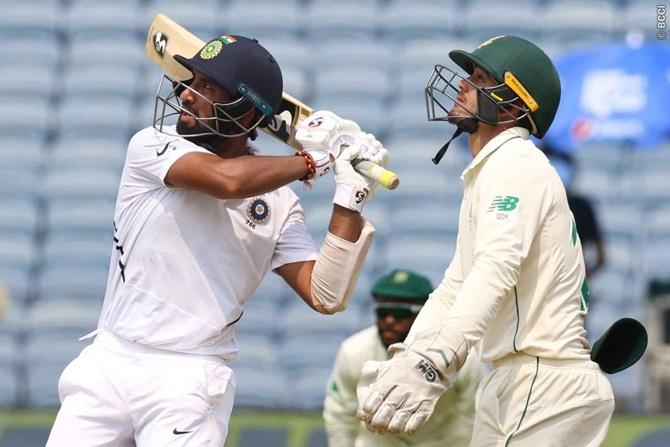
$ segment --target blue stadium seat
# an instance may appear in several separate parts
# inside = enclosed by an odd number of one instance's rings
[[[360,314],[353,308],[343,312],[332,315],[324,315],[317,312],[310,308],[301,301],[296,300],[292,303],[287,304],[283,310],[283,315],[280,324],[285,337],[298,339],[301,335],[307,339],[312,335],[327,338],[343,338],[361,328]]]
[[[94,267],[90,266],[73,268],[74,267],[68,267],[53,266],[47,269],[42,269],[39,274],[37,280],[37,298],[58,300],[69,299],[76,299],[86,301],[102,302],[105,293],[108,273],[108,268]]]
[[[295,408],[302,410],[319,410],[323,408],[323,404],[330,375],[335,358],[334,355],[330,362],[322,367],[308,368],[301,369],[296,375],[292,376],[294,387],[292,387],[292,397],[291,402]]]
[[[553,2],[539,11],[543,16],[540,20],[545,38],[560,39],[566,44],[578,46],[606,41],[613,37],[612,32],[617,22],[614,3],[603,0],[587,2],[576,0],[562,0]]]
[[[391,228],[391,238],[400,237],[414,237],[418,236],[442,238],[451,238],[455,240],[458,229],[458,208],[452,208],[446,203],[437,203],[431,200],[427,199],[426,200],[403,204],[393,208],[390,218]]]
[[[65,367],[73,360],[90,341],[79,341],[71,336],[57,337],[52,334],[46,334],[42,336],[32,336],[32,328],[28,328],[28,339],[25,349],[25,360],[27,392],[27,402],[30,407],[37,408],[54,408],[59,405],[58,388],[58,380]]]
[[[10,302],[12,307],[22,307],[25,302],[29,299],[32,289],[32,285],[30,279],[30,268],[18,266],[4,266],[0,265],[0,287],[8,292]],[[0,331],[2,331],[2,324],[0,324]]]
[[[237,368],[233,363],[233,369],[236,375],[235,405],[239,408],[262,408],[275,409],[282,406],[286,400],[287,388],[287,384],[285,379],[280,370],[275,368],[268,371],[260,370],[255,367],[245,367],[241,365]],[[293,400],[289,395],[288,397]]]
[[[304,40],[293,37],[285,37],[281,38],[260,40],[260,44],[270,52],[277,61],[283,72],[287,69],[306,70],[313,68],[314,62],[311,46],[305,43]],[[292,90],[283,89],[293,95]]]
[[[94,200],[68,201],[52,203],[47,207],[46,219],[44,223],[48,232],[49,238],[75,239],[79,237],[98,238],[111,245],[113,231],[114,209],[114,202],[110,200]]]
[[[575,163],[578,172],[583,171],[589,172],[600,171],[605,171],[609,174],[617,174],[626,168],[627,162],[627,151],[619,145],[613,144],[598,144],[592,143],[579,148],[572,153]]]
[[[0,36],[4,38],[20,38],[39,37],[50,38],[56,40],[59,29],[59,22],[60,6],[55,2],[7,2],[0,17]]]
[[[358,40],[354,46],[348,39],[330,41],[324,45],[318,45],[318,52],[312,56],[317,59],[309,61],[322,72],[327,71],[333,68],[372,68],[388,70],[397,63],[408,64],[405,60],[398,61],[397,48],[389,44],[385,39],[363,40]]]
[[[641,233],[640,230],[643,226],[643,209],[639,205],[633,204],[622,204],[603,202],[596,209],[598,222],[606,238],[626,239],[632,242],[637,242],[637,239]]]
[[[274,305],[282,302],[289,298],[287,296],[295,294],[288,284],[280,276],[269,271],[255,292],[254,290],[252,298],[255,302],[264,302]],[[252,304],[248,301],[244,305]]]
[[[657,28],[653,26],[649,27],[650,15],[654,15],[651,13],[638,2],[630,0],[623,9],[622,12],[623,19],[619,26],[614,27],[617,37],[623,37],[623,33],[632,32],[641,33],[648,40],[656,39]]]
[[[393,104],[390,110],[386,111],[385,119],[388,127],[388,133],[393,136],[406,138],[415,137],[427,139],[444,139],[445,143],[455,130],[453,126],[442,123],[429,122],[427,118],[425,100],[422,92],[417,91],[415,95],[409,96],[407,100]],[[435,150],[439,149],[440,145]]]
[[[307,76],[305,71],[296,67],[289,66],[285,67],[282,66],[283,90],[302,102],[306,102],[312,93],[312,87],[308,77]]]
[[[131,98],[115,97],[107,97],[103,99],[96,99],[92,101],[89,97],[80,96],[73,98],[66,98],[61,104],[58,111],[58,126],[61,137],[88,137],[121,138],[127,137],[130,131],[131,122],[134,118],[134,105]]]
[[[41,187],[41,196],[47,200],[55,202],[62,201],[88,200],[115,201],[119,184],[120,173],[109,169],[72,169],[65,171],[57,171],[49,172],[44,178]]]
[[[30,99],[34,98],[38,100],[51,98],[55,90],[56,84],[56,74],[53,68],[48,65],[22,64],[17,63],[9,66],[0,73],[0,94],[5,98],[10,96],[19,99]]]
[[[363,68],[347,66],[342,66],[339,68],[334,68],[316,73],[314,86],[316,93],[323,97],[329,97],[348,98],[364,100],[368,99],[380,102],[385,101],[390,91],[390,80],[387,71],[380,67],[373,67]]]
[[[611,173],[601,169],[597,170],[593,170],[581,169],[577,174],[572,186],[575,191],[579,193],[587,196],[597,203],[604,202],[614,199],[621,200],[621,191],[625,190],[620,176],[616,176]]]
[[[10,235],[6,233],[0,233],[0,253],[3,253],[0,257],[0,266],[23,269],[30,269],[34,264],[37,257],[37,249],[32,236],[27,234],[19,235]]]
[[[139,4],[135,1],[125,0],[122,8],[116,2],[112,3],[100,1],[77,1],[70,6],[63,19],[64,29],[70,39],[75,40],[83,40],[101,38],[109,38],[132,35],[145,35],[149,22],[143,23],[140,16]]]
[[[16,170],[4,171],[0,179],[0,198],[5,199],[33,200],[37,200],[40,179],[36,172],[28,170]]]
[[[379,19],[381,31],[386,38],[396,41],[421,38],[442,38],[459,33],[462,27],[461,19],[462,13],[456,3],[451,1],[430,2],[420,1],[413,2],[410,9],[406,3],[401,1],[396,1],[383,11],[382,17]]]
[[[44,268],[49,268],[52,266],[58,266],[75,268],[82,267],[92,267],[96,266],[104,269],[108,267],[110,263],[110,256],[113,250],[112,233],[110,228],[108,237],[104,238],[98,237],[88,238],[80,236],[67,238],[63,237],[48,237],[43,247],[42,264]]]
[[[482,0],[468,3],[464,18],[465,26],[464,34],[471,38],[483,41],[494,36],[505,35],[514,35],[534,40],[541,30],[542,24],[537,19],[538,7],[536,2],[532,0],[516,1],[513,8],[491,0]]]
[[[231,366],[235,369],[240,368],[254,368],[264,371],[269,371],[277,368],[278,354],[278,349],[276,344],[271,337],[264,336],[261,334],[246,333],[237,337],[240,352]]]
[[[387,253],[389,265],[394,266],[394,268],[410,268],[413,270],[421,272],[430,278],[433,284],[437,284],[441,281],[444,272],[451,260],[455,251],[456,239],[447,237],[441,239],[420,237],[415,237],[392,238],[388,243]]]
[[[666,205],[670,196],[670,182],[668,182],[668,175],[666,170],[646,171],[638,180],[641,188],[639,192],[643,195],[637,197],[639,201],[640,197],[648,207],[656,207]]]
[[[125,158],[125,150],[128,143],[128,139],[119,139],[119,140],[96,138],[72,138],[70,139],[59,139],[54,145],[48,159],[48,166],[49,170],[62,170],[83,168],[100,169],[104,170],[108,169],[121,173]]]
[[[4,99],[4,107],[12,113],[6,113],[0,123],[0,132],[6,136],[14,136],[25,137],[37,140],[44,141],[53,127],[53,122],[54,108],[50,103],[49,99],[45,97],[19,98],[8,97]]]
[[[27,65],[44,67],[52,70],[56,69],[61,59],[61,46],[58,40],[50,36],[32,36],[14,37],[6,36],[2,46],[0,48],[0,59],[9,67],[16,65]]]
[[[313,106],[315,110],[325,109],[334,111],[341,117],[352,120],[358,123],[363,131],[374,134],[377,138],[382,139],[387,129],[387,122],[385,106],[383,102],[376,99],[368,98],[339,98],[327,92],[321,94],[313,99]]]
[[[103,302],[74,300],[37,300],[28,308],[25,323],[27,329],[32,336],[46,337],[51,336],[63,338],[67,337],[76,340],[96,329]]]
[[[252,297],[245,302],[244,312],[240,320],[234,326],[237,335],[242,338],[250,336],[262,336],[270,338],[276,336],[278,329],[277,319],[280,312],[280,307],[274,303],[263,302],[257,297]]]
[[[75,69],[85,67],[96,66],[100,68],[100,72],[106,72],[107,68],[111,69],[111,73],[105,73],[104,79],[109,80],[113,75],[115,70],[119,68],[128,69],[139,69],[145,62],[146,57],[143,51],[144,41],[132,35],[126,36],[116,36],[112,38],[95,38],[83,40],[73,40],[66,48],[64,56],[68,69]],[[122,68],[117,62],[123,61]]]
[[[132,65],[118,65],[112,66],[92,65],[88,66],[71,66],[64,75],[62,87],[62,92],[65,97],[72,100],[79,99],[84,99],[90,102],[104,103],[108,97],[119,98],[135,99],[137,86],[138,68]]]
[[[235,0],[226,8],[220,9],[218,17],[225,23],[230,24],[231,33],[257,39],[261,42],[278,38],[296,38],[300,29],[300,15],[303,14],[302,8],[291,2],[286,3],[278,2],[251,2],[240,0]]]
[[[7,199],[0,199],[0,237],[25,237],[34,238],[41,218],[36,202],[31,200]]]
[[[0,140],[3,149],[0,153],[0,171],[5,172],[12,170],[19,172],[23,171],[38,172],[42,166],[45,152],[44,145],[41,141],[32,140],[27,138],[11,137],[7,137]]]
[[[231,33],[236,34],[232,31],[228,31],[230,28],[226,15],[221,15],[219,10],[223,9],[218,5],[216,0],[199,0],[196,7],[190,3],[177,0],[151,0],[146,7],[140,16],[142,24],[148,29],[149,24],[154,15],[159,12],[167,15],[181,25],[204,41],[207,41],[225,33]]]
[[[287,377],[294,377],[303,370],[309,368],[330,369],[332,365],[341,342],[355,331],[349,332],[342,330],[339,335],[330,334],[326,335],[321,334],[313,330],[310,332],[305,331],[296,335],[291,334],[284,339],[279,348],[279,354],[280,364],[284,372]]]
[[[377,30],[377,22],[380,15],[376,4],[361,2],[352,3],[330,2],[322,2],[309,6],[302,20],[302,25],[306,30],[308,38],[312,41],[322,41],[327,39],[356,41],[361,40],[368,40],[374,38]]]

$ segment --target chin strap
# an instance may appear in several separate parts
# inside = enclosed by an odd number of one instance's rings
[[[468,133],[472,133],[476,131],[478,126],[478,120],[474,118],[465,118],[458,122],[456,130],[452,136],[440,149],[432,160],[432,162],[436,165],[439,163],[445,154],[450,144],[453,140],[459,136],[464,132]]]

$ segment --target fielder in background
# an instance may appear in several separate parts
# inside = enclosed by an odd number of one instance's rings
[[[529,138],[531,134],[542,139],[554,119],[560,99],[560,80],[551,59],[533,43],[514,36],[500,36],[487,40],[472,52],[453,50],[448,56],[467,73],[466,77],[438,64],[425,90],[430,120],[447,121],[457,126],[456,135],[466,131],[473,160],[463,172],[464,194],[460,212],[456,251],[442,281],[421,310],[405,342],[390,346],[388,362],[366,362],[358,391],[361,404],[358,414],[371,430],[414,433],[429,419],[441,395],[453,385],[474,345],[480,343],[482,360],[493,363],[494,370],[484,379],[478,390],[472,447],[515,446],[596,447],[604,441],[615,403],[610,383],[598,365],[591,360],[584,322],[589,303],[583,254],[575,224],[559,175]],[[445,153],[448,142],[436,156],[435,163]]]
[[[396,270],[378,279],[371,290],[376,318],[376,324],[353,335],[343,342],[338,353],[326,395],[323,414],[330,447],[402,447],[406,446],[427,447],[468,447],[471,438],[474,418],[475,394],[478,385],[484,374],[484,367],[475,354],[469,357],[453,387],[442,395],[430,420],[413,437],[402,433],[395,435],[382,435],[369,432],[355,416],[358,405],[356,388],[360,379],[362,366],[368,360],[384,361],[388,347],[405,339],[418,313],[426,301],[433,288],[428,278],[407,270]]]
[[[296,131],[305,150],[295,156],[257,156],[249,144],[259,126],[267,125],[279,106],[283,90],[281,70],[274,58],[255,40],[229,34],[210,41],[193,58],[176,57],[194,76],[184,84],[164,77],[156,101],[158,113],[153,126],[140,131],[130,140],[114,214],[114,239],[106,294],[95,340],[63,371],[59,384],[61,407],[47,443],[48,447],[95,446],[221,447],[226,439],[235,390],[235,374],[228,364],[236,355],[235,323],[243,317],[243,305],[270,269],[282,277],[312,309],[327,314],[344,310],[373,237],[373,227],[359,214],[375,183],[355,172],[350,162],[357,156],[384,166],[388,154],[381,144],[351,121],[342,120],[330,112],[316,112]],[[336,187],[331,222],[323,246],[318,251],[308,233],[299,199],[286,185],[296,180],[315,181],[332,169],[335,173]],[[178,116],[177,126],[168,126],[163,119],[170,113]]]

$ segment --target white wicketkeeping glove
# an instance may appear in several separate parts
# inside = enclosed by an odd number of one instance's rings
[[[343,146],[352,144],[357,134],[361,133],[360,127],[355,122],[341,118],[329,111],[318,111],[313,113],[296,127],[296,140],[302,145],[304,152],[311,156],[315,164],[315,172],[311,179],[315,180],[327,173],[341,152]]]
[[[459,331],[450,331],[441,326],[417,335],[416,340],[409,345],[399,343],[389,346],[389,360],[382,362],[369,361],[364,364],[357,390],[359,405],[357,417],[366,423],[367,428],[371,431],[414,434],[430,417],[440,396],[452,385],[456,374],[465,361],[467,354],[466,343]],[[456,345],[455,351],[447,347]]]
[[[352,144],[343,150],[335,162],[335,170],[336,188],[333,203],[360,213],[364,205],[378,187],[378,182],[356,171],[354,167],[356,161],[367,160],[384,167],[388,164],[388,152],[373,135],[360,132],[356,137]]]

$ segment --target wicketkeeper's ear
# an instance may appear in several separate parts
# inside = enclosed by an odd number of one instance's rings
[[[613,374],[621,371],[631,366],[637,362],[645,352],[647,346],[648,338],[646,330],[642,324],[636,320],[631,318],[622,318],[614,323],[593,345],[591,353],[591,359],[597,363],[603,371],[609,374]]]

